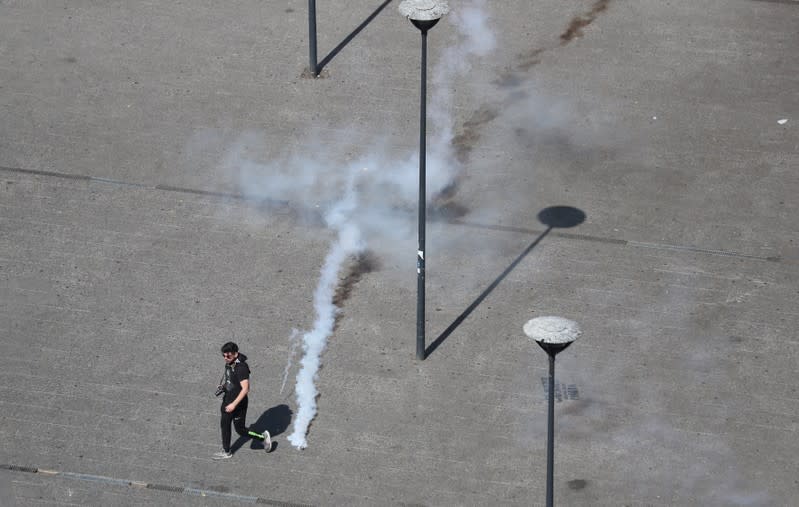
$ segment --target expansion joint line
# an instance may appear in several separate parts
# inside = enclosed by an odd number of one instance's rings
[[[622,245],[648,249],[682,251],[770,262],[782,262],[783,258],[779,255],[771,256],[760,256],[725,250],[712,249],[683,245],[643,242],[604,237],[552,231],[552,236],[578,240]],[[0,171],[19,173],[39,176],[78,180],[163,191],[184,193],[240,200],[246,200],[246,196],[238,193],[232,193],[213,191],[166,185],[147,185],[140,183],[82,175],[40,170],[6,167],[0,165]],[[538,235],[542,232],[523,228],[472,223],[458,219],[452,220],[442,220],[442,222],[462,226]],[[274,201],[267,203],[276,206],[289,206],[288,201]],[[790,257],[786,262],[791,262]]]
[[[28,466],[11,464],[0,464],[0,470],[29,473],[50,477],[57,477],[79,481],[96,483],[122,487],[140,488],[187,495],[191,496],[210,497],[234,501],[282,507],[304,507],[308,505],[296,503],[273,500],[260,497],[235,494],[189,487],[151,483],[87,474],[51,470]]]

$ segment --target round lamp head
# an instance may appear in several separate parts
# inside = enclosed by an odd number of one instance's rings
[[[400,14],[406,17],[418,28],[423,31],[426,31],[437,23],[443,16],[449,12],[449,7],[446,0],[403,0],[398,7]]]
[[[564,318],[551,316],[532,318],[523,327],[524,333],[533,340],[546,351],[549,355],[553,356],[566,348],[578,338],[583,333],[576,322]]]

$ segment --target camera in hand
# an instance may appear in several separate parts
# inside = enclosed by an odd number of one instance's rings
[[[219,396],[225,392],[225,388],[224,385],[219,385],[216,390],[215,392],[215,396]]]

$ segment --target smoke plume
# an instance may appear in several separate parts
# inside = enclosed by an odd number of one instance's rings
[[[289,338],[289,343],[290,343],[286,367],[285,365],[283,379],[281,385],[280,392],[282,395],[290,371],[294,355],[297,347],[299,343],[298,338],[301,332],[295,328],[294,328]]]
[[[328,226],[337,231],[338,236],[328,253],[321,271],[320,280],[314,295],[314,306],[316,313],[316,319],[312,330],[302,336],[304,356],[300,362],[301,368],[297,375],[295,391],[298,405],[298,412],[294,421],[293,432],[288,438],[289,442],[297,448],[305,448],[307,444],[306,436],[307,430],[317,411],[316,399],[318,394],[315,384],[316,377],[321,363],[321,355],[333,330],[338,309],[332,302],[337,286],[339,269],[346,258],[361,251],[365,247],[358,227],[351,223],[350,217],[356,206],[356,199],[354,189],[351,184],[346,196],[324,216]]]
[[[248,199],[269,204],[289,202],[302,218],[322,219],[325,226],[336,234],[320,272],[320,278],[314,294],[315,321],[312,328],[301,336],[303,356],[299,363],[295,389],[297,409],[292,432],[288,439],[293,446],[304,449],[307,445],[307,431],[316,414],[318,391],[315,384],[321,363],[321,356],[334,329],[339,309],[334,302],[341,267],[347,259],[361,255],[369,241],[386,244],[407,243],[409,271],[413,269],[416,251],[409,245],[414,231],[413,212],[417,205],[419,156],[416,152],[400,158],[388,155],[390,150],[380,140],[359,138],[355,146],[345,137],[322,150],[305,150],[306,153],[324,154],[324,159],[292,154],[277,157],[265,151],[256,133],[250,133],[242,136],[229,152],[223,167],[238,174],[241,191]],[[433,79],[433,100],[430,112],[434,133],[428,146],[426,182],[428,203],[452,185],[460,170],[459,161],[454,157],[451,144],[454,121],[451,114],[453,82],[469,71],[468,62],[487,53],[494,45],[494,39],[486,24],[482,0],[473,0],[449,17],[459,32],[458,44],[445,50]],[[352,159],[351,152],[362,150],[362,146],[370,146],[370,150]],[[294,353],[292,344],[285,372],[290,370]],[[309,146],[314,136],[309,134]]]

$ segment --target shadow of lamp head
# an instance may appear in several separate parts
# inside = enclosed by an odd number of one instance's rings
[[[585,213],[580,209],[568,206],[554,206],[545,208],[538,213],[538,220],[542,223],[552,228],[569,228],[574,227],[583,223],[586,217]]]
[[[573,343],[582,333],[581,329],[577,323],[568,319],[552,316],[539,317],[534,318],[526,322],[523,328],[525,334],[536,342],[547,354],[553,357]]]
[[[434,26],[443,16],[449,12],[449,7],[446,0],[403,0],[398,7],[400,14],[408,18],[412,24],[424,33]]]

